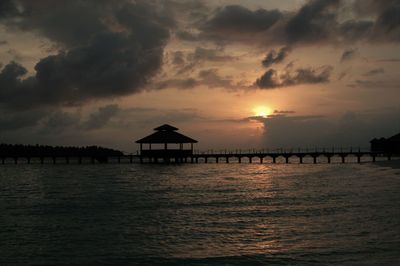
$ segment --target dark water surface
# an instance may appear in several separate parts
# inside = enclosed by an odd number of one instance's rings
[[[400,265],[400,170],[371,164],[313,165],[200,164],[179,166],[129,165],[10,165],[0,166],[0,265],[355,265]]]

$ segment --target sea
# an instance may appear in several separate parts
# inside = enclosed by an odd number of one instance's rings
[[[311,164],[223,164],[203,164],[161,165],[141,164],[79,164],[68,165],[12,164],[0,165],[0,265],[182,265],[187,266],[228,265],[400,265],[400,168],[385,163]]]

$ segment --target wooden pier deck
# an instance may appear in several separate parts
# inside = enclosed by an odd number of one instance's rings
[[[0,164],[17,164],[21,163],[28,164],[78,164],[133,163],[227,163],[298,163],[300,164],[307,163],[315,164],[320,163],[347,163],[352,162],[356,163],[369,162],[375,162],[378,160],[391,160],[394,155],[380,152],[374,152],[366,150],[351,150],[343,151],[342,149],[334,150],[317,149],[313,151],[297,150],[274,150],[276,151],[254,150],[245,152],[236,150],[234,151],[225,151],[215,152],[211,151],[205,152],[196,152],[180,157],[171,157],[166,159],[165,157],[150,157],[145,155],[135,154],[116,156],[89,156],[91,157],[76,156],[4,156],[0,158]]]

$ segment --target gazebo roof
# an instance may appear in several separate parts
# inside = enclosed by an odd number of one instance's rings
[[[388,139],[390,141],[400,141],[400,133],[398,134],[397,134],[393,136]]]
[[[176,132],[178,129],[172,126],[166,124],[161,126],[154,129],[155,131],[157,131],[150,135],[136,141],[136,143],[159,143],[157,144],[164,143],[197,143],[198,141],[177,132]]]
[[[179,129],[168,124],[164,124],[164,125],[154,128],[155,131],[176,131]]]

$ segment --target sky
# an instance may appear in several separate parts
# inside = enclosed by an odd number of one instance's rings
[[[180,132],[198,140],[197,150],[240,149],[342,147],[369,147],[369,141],[375,137],[388,137],[400,132],[400,0],[203,0],[34,0],[0,0],[0,143],[44,144],[55,145],[98,145],[119,149],[127,153],[135,152],[138,148],[134,141],[152,133],[154,127],[167,123],[179,128]]]

